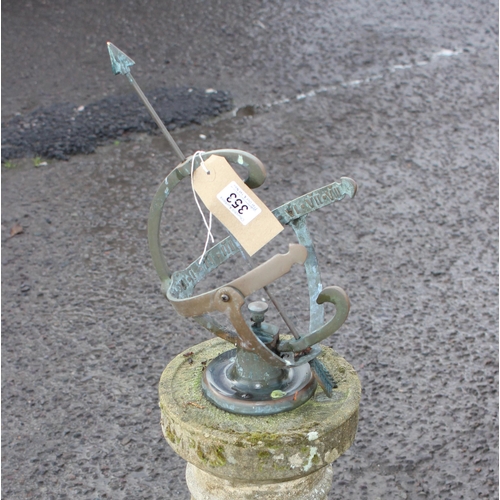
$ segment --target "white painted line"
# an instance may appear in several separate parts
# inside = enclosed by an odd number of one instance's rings
[[[375,80],[381,79],[386,73],[394,73],[398,71],[407,70],[417,67],[421,67],[430,64],[432,61],[442,57],[455,57],[461,55],[464,51],[461,49],[458,50],[443,49],[430,55],[427,60],[418,61],[414,64],[397,64],[387,68],[387,69],[380,74],[374,75],[361,80],[358,79],[335,85],[328,86],[324,86],[316,90],[312,90],[305,93],[298,94],[293,98],[283,98],[263,105],[268,108],[289,103],[293,101],[300,101],[310,97],[314,97],[320,94],[330,92],[337,90],[341,87],[352,87],[370,83]]]

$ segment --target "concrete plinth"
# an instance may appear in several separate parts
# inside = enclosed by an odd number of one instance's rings
[[[253,499],[277,500],[287,498],[302,500],[318,500],[326,498],[331,485],[332,471],[330,464],[349,448],[353,442],[357,427],[361,387],[356,372],[346,361],[329,348],[324,348],[320,358],[339,384],[330,400],[319,387],[310,400],[293,411],[267,416],[246,416],[227,413],[207,401],[202,394],[201,379],[206,365],[216,356],[232,348],[231,344],[217,338],[192,347],[172,360],[162,374],[160,385],[161,424],[165,438],[174,451],[188,462],[187,483],[194,500]]]
[[[186,471],[186,478],[188,487],[192,496],[191,500],[288,500],[292,499],[307,500],[325,500],[332,486],[333,469],[331,464],[317,471],[290,481],[275,483],[252,483],[223,479],[203,471],[188,463]]]

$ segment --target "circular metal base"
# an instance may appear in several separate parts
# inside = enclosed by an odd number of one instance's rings
[[[291,410],[298,407],[310,399],[316,388],[316,383],[308,363],[298,366],[284,368],[283,373],[278,386],[274,385],[262,387],[246,385],[246,380],[238,380],[234,378],[234,372],[237,350],[233,349],[222,354],[213,359],[205,369],[202,381],[203,393],[207,399],[220,408],[231,413],[247,415],[269,415]]]

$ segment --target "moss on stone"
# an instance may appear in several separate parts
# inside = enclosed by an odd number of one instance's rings
[[[272,463],[272,467],[276,472],[280,472],[287,471],[290,469],[289,465],[285,462],[281,462],[273,461]]]
[[[221,446],[210,446],[203,448],[198,444],[197,448],[196,453],[201,462],[207,465],[214,467],[221,467],[225,465],[227,461],[224,452],[224,448]]]
[[[175,444],[180,440],[168,425],[165,425],[163,429],[164,430],[164,434],[167,439],[174,444]]]
[[[271,434],[260,432],[255,432],[250,434],[249,434],[243,438],[250,446],[257,446],[260,444],[270,448],[276,447],[277,443],[281,436],[277,434]]]

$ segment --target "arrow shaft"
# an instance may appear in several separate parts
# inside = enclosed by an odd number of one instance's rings
[[[267,286],[262,287],[266,293],[271,301],[274,305],[278,312],[281,316],[285,323],[288,328],[293,335],[295,339],[299,339],[300,335],[298,331],[288,315],[282,306],[278,301],[274,295]]]
[[[129,81],[133,86],[136,91],[148,110],[150,114],[178,156],[183,162],[186,158],[175,141],[174,140],[162,121],[137,83],[129,71],[126,75]]]

